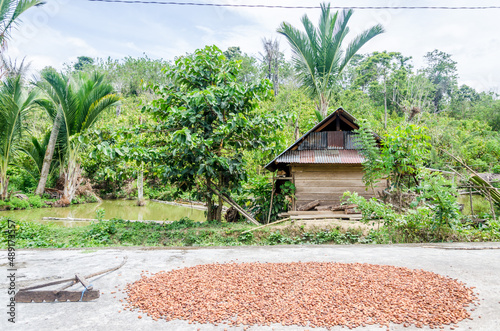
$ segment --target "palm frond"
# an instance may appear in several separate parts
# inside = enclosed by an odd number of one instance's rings
[[[35,103],[37,96],[36,91],[26,91],[21,76],[9,76],[0,84],[0,175],[6,172],[7,166],[11,163],[13,159],[20,151],[22,142],[22,137],[27,130],[25,120],[28,113],[32,108]]]
[[[25,154],[28,158],[23,162],[19,163],[16,165],[25,170],[34,180],[38,181],[40,177],[41,172],[46,151],[49,142],[50,136],[50,131],[48,131],[42,138],[41,142],[37,138],[32,136],[26,145],[21,148],[21,152]],[[50,174],[54,173],[59,166],[59,158],[61,154],[59,150],[55,151],[51,166],[49,173]]]
[[[352,57],[358,52],[360,48],[377,35],[381,34],[385,31],[382,25],[378,24],[366,30],[358,35],[355,39],[351,41],[346,50],[344,58],[340,67],[340,72],[342,72],[345,67],[349,62]]]
[[[306,34],[293,27],[287,23],[283,22],[277,31],[286,37],[290,44],[294,55],[293,59],[297,72],[301,73],[299,78],[302,84],[301,85],[316,93],[318,89],[316,78],[316,65],[315,67],[316,57],[314,51]]]
[[[35,0],[1,0],[0,5],[0,47],[4,48],[6,39],[10,38],[10,31],[15,25],[19,23],[19,16],[32,7],[42,5],[46,2],[43,1]]]
[[[43,81],[37,84],[45,93],[48,98],[36,102],[44,108],[54,121],[59,111],[63,119],[57,137],[57,145],[60,150],[67,150],[70,137],[83,131],[92,126],[101,112],[118,103],[119,97],[113,94],[113,89],[111,85],[105,82],[104,75],[95,72],[91,74],[83,73],[79,73],[71,77],[60,74],[54,71],[49,71],[42,74]]]
[[[117,95],[113,94],[108,94],[95,101],[89,109],[85,116],[84,120],[81,124],[80,131],[84,131],[92,126],[98,117],[104,110],[116,105],[120,99]]]
[[[293,53],[293,59],[300,83],[310,94],[322,100],[317,104],[327,105],[335,88],[335,84],[346,65],[352,57],[364,44],[377,35],[383,32],[383,28],[379,25],[375,26],[356,37],[349,45],[344,52],[342,45],[349,31],[348,23],[353,13],[353,10],[344,10],[331,14],[330,5],[322,3],[321,8],[321,13],[317,29],[306,15],[301,19],[305,32],[302,32],[284,21],[276,31],[285,36],[289,42]]]
[[[352,15],[353,11],[351,10],[345,10],[336,13],[334,18],[333,16],[331,25],[332,33],[330,36],[330,42],[326,41],[325,42],[328,46],[328,50],[325,55],[326,61],[326,69],[324,75],[325,79],[324,83],[326,84],[329,77],[333,74],[337,75],[341,73],[340,66],[341,59],[344,53],[341,47],[344,40],[350,29],[347,26],[349,20]]]

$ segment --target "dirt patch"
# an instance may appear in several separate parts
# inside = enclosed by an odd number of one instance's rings
[[[362,231],[363,235],[367,235],[371,229],[377,229],[382,225],[375,221],[371,221],[366,224],[360,221],[352,221],[332,219],[323,219],[319,220],[296,220],[284,223],[285,224],[277,224],[276,226],[272,226],[273,229],[284,229],[299,228],[308,231],[316,230],[321,229],[338,229],[344,231],[348,231],[354,229],[360,231]]]

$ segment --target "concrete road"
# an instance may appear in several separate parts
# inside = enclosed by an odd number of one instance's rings
[[[143,314],[142,319],[138,319],[139,312],[123,311],[121,300],[125,295],[117,289],[123,289],[125,285],[140,278],[141,270],[153,272],[216,262],[286,262],[299,261],[354,262],[391,265],[426,270],[454,278],[476,288],[481,303],[472,314],[473,319],[460,322],[458,330],[500,330],[500,243],[485,243],[469,244],[460,243],[456,244],[320,246],[270,246],[225,248],[159,249],[124,248],[120,249],[38,250],[22,250],[16,252],[16,286],[21,287],[71,277],[76,273],[88,274],[120,264],[123,256],[128,256],[128,262],[119,270],[92,280],[92,285],[103,292],[100,298],[92,302],[42,303],[18,303],[15,307],[15,324],[8,321],[9,288],[7,251],[0,252],[0,268],[4,277],[0,287],[0,305],[3,311],[0,315],[0,330],[142,330],[243,330],[242,327],[217,326],[202,324],[193,325],[183,321],[155,321]],[[248,330],[277,330],[294,331],[307,329],[302,327],[284,327],[278,324],[268,327],[254,326]],[[416,328],[405,328],[400,325],[391,325],[390,330],[423,330]],[[381,330],[378,326],[358,327],[356,330]],[[343,330],[338,326],[332,330]]]

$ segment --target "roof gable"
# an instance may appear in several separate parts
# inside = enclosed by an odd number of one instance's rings
[[[347,132],[359,129],[355,118],[342,108],[339,108],[317,124],[269,163],[264,167],[271,171],[276,170],[278,163],[359,163],[363,162],[362,156],[356,157],[343,158],[339,156],[346,153],[338,151],[344,147],[344,142],[351,141],[352,134],[347,134]],[[315,144],[315,146],[324,146],[324,152],[308,150],[315,148],[310,148],[311,144]],[[313,156],[326,154],[331,154],[331,157],[319,157],[315,158],[305,157],[307,155]],[[337,143],[338,139],[342,141],[342,147]],[[345,132],[342,134],[338,131]],[[322,132],[326,134],[318,134]]]

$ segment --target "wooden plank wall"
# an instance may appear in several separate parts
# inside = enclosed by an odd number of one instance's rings
[[[381,181],[379,188],[365,190],[365,186],[362,181],[363,172],[361,165],[327,164],[298,164],[292,165],[291,169],[296,188],[295,200],[295,206],[297,207],[315,200],[319,200],[322,205],[335,205],[340,203],[340,199],[345,191],[357,192],[358,194],[367,198],[375,196],[375,190],[381,189],[385,183]]]

